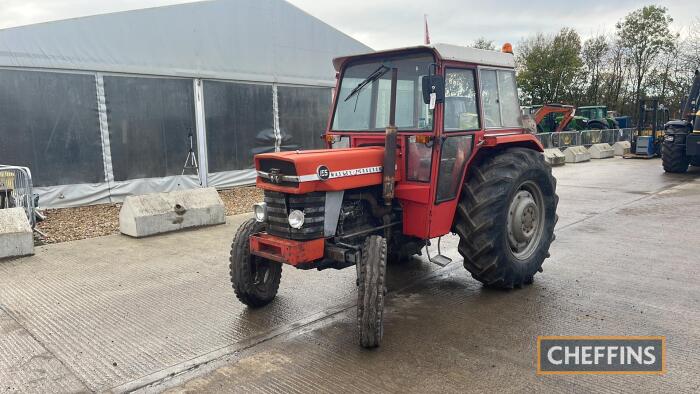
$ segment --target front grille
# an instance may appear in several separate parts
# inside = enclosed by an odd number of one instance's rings
[[[259,170],[265,172],[269,172],[273,169],[279,170],[281,175],[297,175],[295,166],[293,162],[286,161],[275,159],[259,159]]]
[[[275,171],[280,175],[291,176],[296,176],[297,174],[295,166],[293,162],[291,162],[275,159],[261,159],[259,162],[259,166],[258,170],[267,173]],[[271,182],[270,179],[262,177],[260,178],[263,182],[288,187],[298,187],[299,183],[297,182],[284,180],[276,183]]]
[[[316,192],[299,195],[289,194],[265,190],[264,200],[267,205],[268,220],[267,227],[267,232],[272,235],[295,240],[307,240],[321,238],[324,234],[325,202],[325,192]],[[290,227],[288,223],[288,218],[289,212],[294,209],[304,211],[305,217],[304,224],[301,229],[295,229]]]

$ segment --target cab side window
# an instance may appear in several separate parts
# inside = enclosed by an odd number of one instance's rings
[[[476,100],[475,75],[474,70],[466,69],[448,69],[446,72],[445,85],[445,94],[444,131],[476,130],[480,129],[479,114]]]
[[[484,120],[486,128],[515,127],[522,127],[522,122],[515,78],[515,72],[506,70],[480,70],[481,82],[481,93],[484,110]]]
[[[499,92],[499,96],[501,111],[501,115],[504,127],[522,127],[522,122],[520,112],[520,105],[517,92],[515,77],[515,73],[512,71],[497,70]]]

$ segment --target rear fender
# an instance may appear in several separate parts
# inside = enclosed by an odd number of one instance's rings
[[[485,135],[481,142],[477,144],[478,149],[469,163],[467,169],[463,182],[466,182],[469,175],[470,168],[478,164],[487,156],[494,154],[494,151],[499,150],[503,150],[508,148],[519,147],[531,149],[541,152],[543,152],[544,148],[540,141],[532,134],[525,134],[501,135]]]
[[[491,135],[485,135],[478,145],[480,149],[479,150],[486,148],[496,148],[519,147],[523,147],[533,149],[542,152],[544,151],[544,147],[536,137],[532,134],[525,134]]]

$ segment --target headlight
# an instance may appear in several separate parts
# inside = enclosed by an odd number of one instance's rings
[[[260,202],[262,203],[257,203],[253,205],[255,218],[257,222],[265,222],[267,218],[267,207],[265,202]]]
[[[674,135],[665,135],[664,140],[669,142],[673,142],[674,140]]]
[[[288,220],[289,224],[292,228],[299,229],[303,226],[304,222],[304,212],[299,210],[293,210],[289,213]]]

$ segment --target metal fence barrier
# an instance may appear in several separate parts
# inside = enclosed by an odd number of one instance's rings
[[[630,128],[624,129],[589,130],[577,131],[570,131],[547,133],[541,133],[535,134],[545,148],[558,148],[562,150],[570,146],[580,146],[589,147],[594,144],[599,143],[607,143],[611,145],[618,141],[628,141],[632,142],[637,133],[636,129]]]
[[[580,132],[580,145],[581,145],[587,148],[594,144],[601,143],[603,136],[603,130],[585,130]]]
[[[6,209],[18,207],[24,209],[33,229],[36,223],[35,210],[36,199],[33,190],[31,171],[26,167],[4,165],[0,165],[0,209]]]
[[[601,133],[601,137],[600,141],[603,143],[607,143],[611,145],[613,145],[617,140],[617,138],[618,130],[612,129],[608,129],[606,130],[602,130]]]
[[[547,148],[552,148],[552,133],[538,133],[533,135],[540,141],[544,148],[549,149]]]
[[[545,148],[558,148],[563,149],[569,146],[575,146],[579,144],[580,137],[579,132],[575,131],[563,131],[565,132],[545,133],[534,134],[538,138]]]
[[[626,141],[633,142],[635,137],[638,135],[638,130],[635,128],[624,128],[626,129],[621,129],[617,130],[617,138],[614,142],[621,141]]]
[[[555,134],[552,138],[553,146],[558,148],[563,149],[570,146],[575,146],[580,144],[580,133],[573,131],[567,131],[563,132],[553,133]]]

